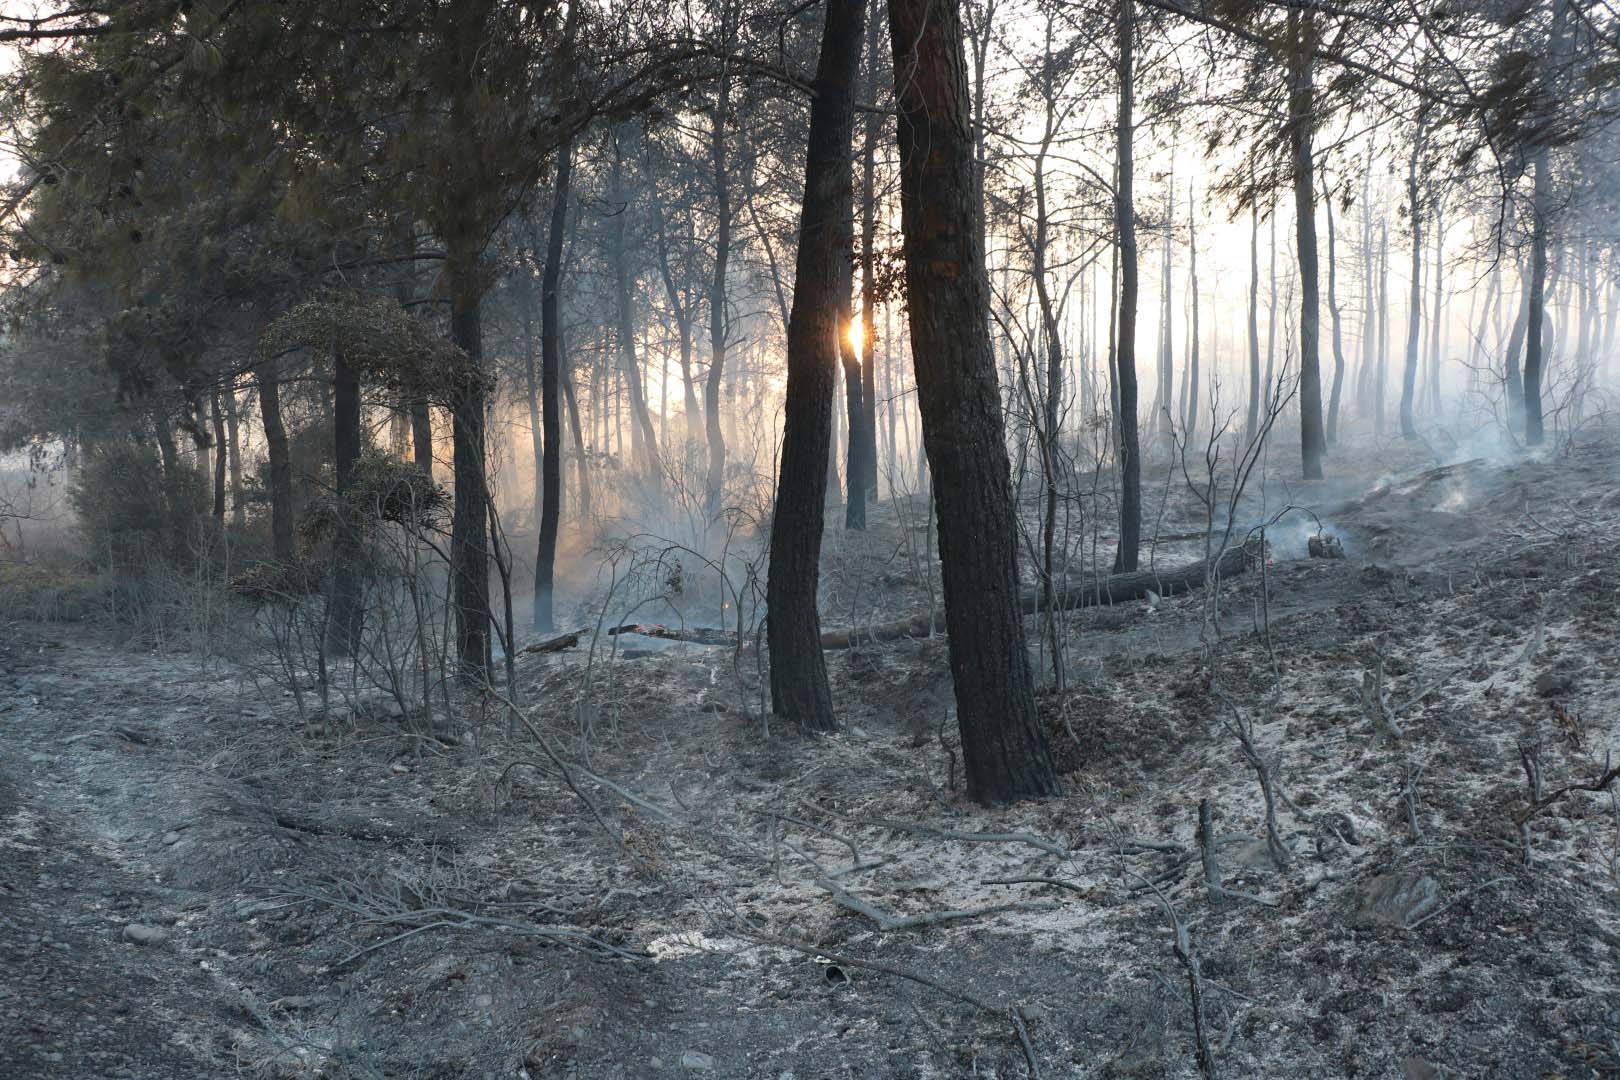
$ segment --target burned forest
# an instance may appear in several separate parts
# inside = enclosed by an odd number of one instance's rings
[[[7,0],[0,15],[0,1080],[1176,1078],[1620,1080],[1620,11],[1608,0],[229,0]]]

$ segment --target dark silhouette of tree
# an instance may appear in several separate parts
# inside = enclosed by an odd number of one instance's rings
[[[789,323],[784,435],[770,547],[770,570],[767,589],[772,711],[813,730],[834,731],[836,724],[821,644],[817,600],[832,419],[844,326],[853,238],[852,203],[852,152],[854,86],[861,46],[864,0],[828,0],[810,115],[795,283]]]
[[[1054,794],[1058,788],[1047,741],[1036,710],[1018,598],[1017,545],[1000,398],[988,333],[989,291],[977,221],[974,146],[958,4],[933,0],[890,0],[889,17],[896,94],[907,293],[924,442],[934,483],[950,657],[969,795],[983,804]]]

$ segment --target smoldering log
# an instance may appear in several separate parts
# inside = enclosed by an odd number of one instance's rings
[[[1054,607],[1061,611],[1145,599],[1150,592],[1161,597],[1180,595],[1202,586],[1210,577],[1223,578],[1242,573],[1258,556],[1258,541],[1230,548],[1213,557],[1172,570],[1149,570],[1111,575],[1090,581],[1070,581],[1061,585],[1054,598]],[[823,632],[821,640],[823,650],[839,650],[866,644],[929,636],[945,629],[942,613],[931,616],[924,614],[902,620],[860,628]],[[1020,597],[1020,609],[1024,615],[1033,615],[1045,609],[1040,587],[1023,591]]]
[[[678,628],[655,624],[632,623],[615,626],[606,631],[606,635],[613,636],[629,633],[666,640],[703,645],[734,645],[736,641],[736,632],[717,628],[697,627]]]
[[[1227,578],[1247,570],[1258,555],[1258,540],[1249,544],[1230,548],[1219,555],[1172,570],[1150,570],[1111,575],[1088,581],[1069,581],[1058,587],[1054,606],[1061,611],[1142,600],[1151,593],[1163,598],[1183,594],[1202,586],[1211,576],[1211,562],[1215,578]],[[874,626],[824,631],[820,639],[823,650],[841,650],[863,645],[914,638],[923,638],[946,631],[942,612],[931,617],[925,614]],[[607,635],[632,634],[704,645],[735,645],[735,631],[703,627],[675,628],[654,624],[624,624],[607,629]],[[1043,611],[1043,599],[1039,586],[1020,594],[1020,609],[1023,615],[1033,615]]]
[[[520,653],[549,653],[563,651],[577,646],[581,638],[587,632],[581,629],[526,646],[519,650]]]

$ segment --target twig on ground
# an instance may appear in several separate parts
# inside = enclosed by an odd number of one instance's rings
[[[1276,907],[1279,902],[1250,893],[1228,888],[1223,884],[1216,854],[1216,838],[1213,827],[1213,809],[1209,799],[1202,799],[1199,805],[1199,816],[1196,834],[1198,840],[1206,887],[1211,905],[1216,906],[1227,899],[1244,899],[1270,907]]]
[[[976,994],[907,968],[832,952],[812,944],[749,929],[737,928],[734,932],[740,937],[762,945],[786,949],[816,958],[821,958],[845,967],[878,972],[926,986],[954,1000],[970,1005],[987,1013],[1012,1021],[1014,1029],[1018,1034],[1032,1078],[1040,1075],[1034,1051],[1017,1011],[1019,1006],[1002,1006]]]
[[[1081,895],[1088,895],[1090,890],[1073,882],[1058,878],[1047,876],[1020,877],[985,879],[979,883],[987,885],[1040,884],[1049,885],[1066,889]]]
[[[1408,761],[1402,761],[1402,788],[1400,794],[1414,842],[1423,840],[1423,833],[1417,815],[1417,785],[1427,764],[1420,764],[1415,767]]]
[[[1268,852],[1279,870],[1286,870],[1290,861],[1288,850],[1281,838],[1277,823],[1272,768],[1256,748],[1252,735],[1252,725],[1232,700],[1223,693],[1212,678],[1209,691],[1227,707],[1232,719],[1222,718],[1224,726],[1238,739],[1243,756],[1254,770],[1261,787],[1265,806],[1266,839]]]
[[[1069,855],[1068,849],[1053,841],[1028,833],[995,833],[963,832],[923,823],[908,822],[885,818],[857,818],[823,806],[812,804],[815,808],[856,824],[932,836],[942,839],[979,843],[1018,843],[1030,845],[1063,858]]]
[[[1492,879],[1466,892],[1416,920],[1403,926],[1403,929],[1410,931],[1454,907],[1459,903],[1495,885],[1512,882],[1511,878],[1504,876]]]
[[[1019,902],[1001,904],[969,909],[928,912],[910,916],[891,916],[855,896],[826,877],[820,877],[814,882],[817,886],[827,891],[838,904],[872,920],[883,931],[918,929],[946,922],[960,921],[1013,910],[1043,910],[1050,905]]]
[[[1205,1026],[1203,1004],[1203,981],[1199,959],[1192,944],[1190,932],[1163,891],[1154,886],[1152,890],[1172,923],[1174,939],[1174,951],[1187,973],[1193,1020],[1197,1063],[1206,1080],[1217,1080],[1218,1070]],[[1127,869],[1125,872],[1141,879],[1141,875]]]
[[[1573,793],[1578,791],[1601,792],[1608,789],[1620,775],[1620,765],[1612,765],[1606,758],[1604,772],[1593,782],[1568,784],[1546,795],[1541,794],[1541,773],[1538,754],[1522,745],[1519,749],[1526,772],[1531,795],[1530,801],[1524,809],[1515,814],[1515,823],[1519,831],[1523,848],[1523,859],[1527,866],[1530,860],[1529,822],[1536,814]]]

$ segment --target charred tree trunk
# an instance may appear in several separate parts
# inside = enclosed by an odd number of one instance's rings
[[[666,224],[661,207],[655,197],[653,203],[654,221],[658,248],[660,275],[665,288],[666,299],[676,324],[679,352],[679,368],[683,389],[684,439],[695,439],[702,414],[696,393],[692,364],[692,313],[678,288],[670,261]]]
[[[1262,399],[1268,410],[1274,393],[1276,342],[1278,317],[1276,218],[1278,209],[1274,203],[1271,209],[1269,224],[1269,249],[1268,316],[1266,362],[1262,394]]]
[[[1289,126],[1293,168],[1297,242],[1301,287],[1301,329],[1300,404],[1302,466],[1305,479],[1321,479],[1325,452],[1319,352],[1320,325],[1319,269],[1315,223],[1315,174],[1313,135],[1316,122],[1312,62],[1316,38],[1314,18],[1292,9],[1288,15],[1292,47],[1289,56],[1290,75]]]
[[[861,45],[864,0],[828,0],[807,141],[806,172],[794,290],[788,326],[788,363],[784,429],[767,586],[772,711],[812,730],[835,731],[836,725],[824,658],[821,653],[817,599],[831,433],[840,353],[840,295],[847,297],[848,266],[852,241],[852,161],[854,83]]]
[[[1372,389],[1374,405],[1375,432],[1382,434],[1385,426],[1385,410],[1388,375],[1389,307],[1389,256],[1387,223],[1380,226],[1378,338],[1377,357]]]
[[[713,520],[722,510],[727,449],[722,426],[721,391],[726,370],[728,339],[728,277],[733,216],[728,165],[728,148],[725,129],[729,111],[731,80],[723,75],[719,85],[711,133],[710,154],[714,180],[716,227],[714,242],[715,256],[709,301],[711,362],[704,388],[705,419],[708,450],[708,464],[705,482],[705,506],[708,517]]]
[[[358,653],[362,623],[360,568],[361,548],[355,507],[351,504],[355,475],[361,452],[361,403],[359,373],[349,362],[343,350],[338,348],[333,355],[334,452],[336,501],[336,528],[332,543],[333,565],[331,616],[327,628],[327,648],[339,655],[352,656]]]
[[[890,0],[889,14],[899,126],[902,221],[913,352],[926,447],[937,501],[945,609],[953,632],[949,647],[969,796],[982,803],[1003,803],[1059,791],[1047,741],[1036,708],[1018,600],[1017,540],[1000,398],[988,332],[989,300],[983,251],[976,223],[975,164],[958,4],[944,0]]]
[[[632,292],[634,285],[630,271],[625,222],[629,205],[623,182],[622,152],[618,132],[614,132],[611,183],[618,209],[612,218],[613,264],[616,305],[616,328],[619,359],[630,411],[632,454],[645,481],[649,486],[656,487],[662,479],[662,463],[656,434],[645,398],[640,366],[635,343],[635,321]]]
[[[230,493],[233,525],[239,528],[244,524],[245,510],[243,503],[243,481],[241,447],[240,419],[236,385],[234,377],[224,397],[228,450],[228,461],[230,480]]]
[[[852,262],[846,260],[839,296],[838,336],[839,352],[845,378],[846,398],[846,504],[845,529],[863,531],[866,527],[867,483],[869,472],[865,458],[867,443],[865,428],[867,414],[863,373],[863,358],[857,355],[855,344],[852,339],[853,301]]]
[[[876,500],[878,488],[878,449],[875,360],[877,340],[876,326],[877,310],[876,255],[874,249],[876,238],[877,194],[875,168],[876,149],[882,119],[876,112],[868,112],[863,117],[861,227],[860,253],[862,284],[861,324],[861,349],[865,483],[866,494]],[[870,18],[866,35],[867,97],[875,103],[879,92],[878,66],[881,41],[880,27],[876,18]]]
[[[411,403],[410,409],[413,461],[421,471],[431,477],[433,473],[434,457],[431,406],[425,401],[418,400]]]
[[[1337,443],[1342,391],[1345,373],[1345,360],[1342,336],[1342,319],[1337,297],[1337,267],[1335,226],[1331,192],[1327,193],[1324,201],[1328,234],[1328,306],[1332,322],[1332,343],[1334,359],[1334,370],[1326,422],[1326,445]]]
[[[1534,158],[1531,270],[1527,295],[1526,343],[1523,376],[1523,405],[1525,438],[1528,445],[1540,445],[1544,440],[1541,388],[1544,359],[1544,331],[1547,286],[1548,221],[1551,211],[1551,195],[1548,152],[1542,147]]]
[[[1361,356],[1356,382],[1356,403],[1358,416],[1365,418],[1371,416],[1371,401],[1370,394],[1373,372],[1376,366],[1375,352],[1376,330],[1373,280],[1375,267],[1372,238],[1372,224],[1369,169],[1363,173],[1361,228],[1361,279],[1363,304],[1361,338]]]
[[[1433,226],[1433,301],[1429,323],[1430,331],[1427,404],[1431,415],[1438,416],[1443,412],[1441,384],[1441,372],[1443,361],[1443,340],[1445,296],[1444,289],[1444,229],[1441,206],[1437,202]]]
[[[1189,286],[1190,319],[1189,330],[1189,352],[1186,373],[1186,389],[1183,395],[1184,427],[1189,447],[1195,441],[1199,420],[1200,364],[1199,286],[1197,268],[1196,215],[1191,184],[1189,184],[1189,241],[1190,253]]]
[[[225,519],[227,463],[227,441],[222,407],[219,392],[215,390],[210,399],[211,426],[213,435],[214,464],[212,472],[213,490],[212,514],[217,524],[222,526]]]
[[[554,628],[554,592],[556,551],[561,512],[561,453],[562,441],[560,407],[562,333],[560,295],[564,240],[571,180],[572,146],[566,142],[558,151],[541,291],[541,395],[543,446],[541,461],[542,499],[538,534],[533,602],[533,624],[537,631],[548,631]]]
[[[561,338],[559,333],[560,379],[563,397],[568,413],[568,420],[576,457],[577,487],[579,507],[578,514],[582,528],[587,528],[593,514],[592,494],[590,482],[588,458],[574,383]]]
[[[491,619],[487,512],[488,496],[485,465],[486,402],[482,374],[481,296],[474,266],[463,256],[460,266],[447,267],[452,307],[451,338],[466,354],[477,378],[459,380],[451,396],[453,492],[450,561],[451,604],[455,614],[456,653],[462,678],[478,684],[488,679],[492,655],[490,631]]]
[[[521,296],[518,302],[523,354],[523,368],[526,394],[525,401],[528,412],[533,469],[532,508],[535,526],[538,531],[543,508],[544,483],[543,452],[544,444],[541,419],[539,373],[534,334],[534,294],[532,278],[525,272]],[[531,237],[531,254],[538,265],[537,241]]]
[[[1259,407],[1262,394],[1258,326],[1258,304],[1259,284],[1258,259],[1258,212],[1257,203],[1251,206],[1251,275],[1247,319],[1249,362],[1249,387],[1245,429],[1245,438],[1252,441],[1259,431]]]
[[[1166,205],[1166,217],[1162,248],[1160,321],[1159,336],[1156,402],[1157,434],[1168,459],[1174,460],[1175,453],[1176,431],[1172,409],[1173,387],[1173,331],[1172,308],[1173,279],[1172,246],[1174,195],[1172,175]]]
[[[291,561],[296,554],[293,514],[292,471],[288,439],[281,413],[279,379],[273,361],[267,361],[256,369],[262,426],[266,435],[271,510],[273,555],[279,561]]]
[[[1418,365],[1422,299],[1422,233],[1418,178],[1418,147],[1414,146],[1410,160],[1407,181],[1407,191],[1412,237],[1412,252],[1407,343],[1400,410],[1401,433],[1405,439],[1415,439],[1417,435],[1414,417],[1414,396]]]
[[[1140,449],[1138,425],[1138,387],[1136,357],[1136,338],[1139,272],[1133,186],[1135,0],[1119,0],[1116,30],[1118,105],[1116,120],[1116,159],[1115,226],[1118,252],[1119,289],[1113,346],[1113,375],[1117,384],[1117,449],[1120,480],[1120,509],[1119,540],[1114,563],[1116,573],[1137,569],[1141,527]]]

